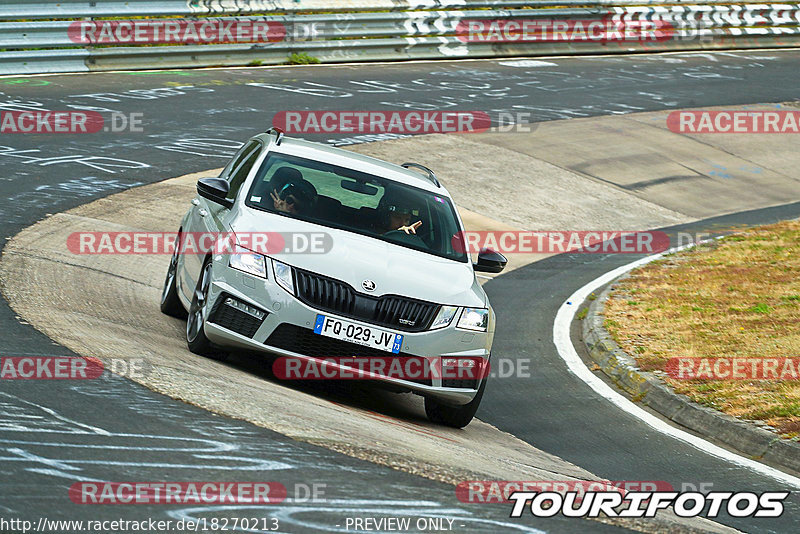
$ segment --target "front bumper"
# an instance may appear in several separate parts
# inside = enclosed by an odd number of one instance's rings
[[[206,337],[220,346],[259,351],[306,360],[319,360],[331,355],[307,353],[312,351],[297,352],[266,343],[281,325],[292,325],[312,332],[317,314],[322,314],[373,327],[368,323],[317,310],[305,304],[276,284],[271,262],[267,262],[268,276],[266,280],[229,268],[226,255],[214,257],[205,328]],[[489,359],[493,333],[473,332],[455,328],[456,318],[448,327],[431,331],[417,332],[396,331],[404,336],[401,350],[403,354],[431,359],[445,357],[465,357]],[[440,377],[434,376],[424,383],[370,373],[370,378],[422,395],[435,397],[443,401],[457,405],[469,403],[476,396],[477,388],[445,387]],[[230,322],[230,317],[214,322],[229,296],[256,309],[267,313],[260,323],[253,319],[244,325]],[[392,357],[392,353],[386,352],[381,356]],[[357,351],[362,348],[358,345],[351,345]]]

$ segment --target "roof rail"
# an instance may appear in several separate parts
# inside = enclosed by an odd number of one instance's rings
[[[441,186],[434,172],[430,169],[420,164],[411,162],[405,162],[401,166],[408,169],[412,168],[416,169],[421,170],[427,174],[428,180],[432,182],[435,186],[440,187]]]
[[[282,129],[273,126],[265,132],[268,134],[275,134],[276,136],[276,145],[280,145],[284,137],[285,133]]]

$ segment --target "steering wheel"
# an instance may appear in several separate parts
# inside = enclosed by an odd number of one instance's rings
[[[392,230],[384,234],[385,237],[391,240],[401,242],[406,242],[410,244],[414,244],[418,246],[422,245],[427,246],[420,236],[415,234],[407,234],[403,231],[399,230]]]

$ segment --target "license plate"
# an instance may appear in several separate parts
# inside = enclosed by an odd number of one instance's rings
[[[314,332],[321,335],[397,354],[401,348],[404,335],[372,327],[364,326],[348,321],[317,314],[315,323]]]

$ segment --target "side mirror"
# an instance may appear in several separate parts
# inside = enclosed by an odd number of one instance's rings
[[[229,183],[225,180],[221,178],[203,178],[198,181],[196,186],[197,192],[200,196],[229,208],[233,205],[232,201],[225,199],[229,191]]]
[[[478,254],[477,263],[472,264],[475,271],[493,273],[498,273],[504,270],[507,263],[507,258],[498,252],[490,249],[481,249]]]

